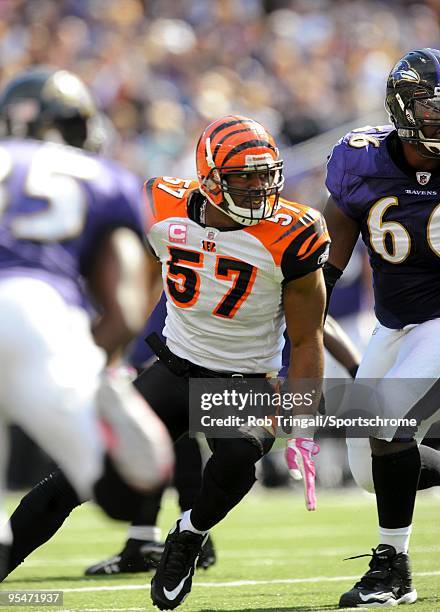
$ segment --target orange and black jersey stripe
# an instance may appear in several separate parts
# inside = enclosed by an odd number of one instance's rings
[[[285,282],[301,277],[323,266],[328,256],[330,239],[324,219],[320,213],[313,208],[294,202],[289,202],[280,198],[280,204],[272,220],[268,220],[245,230],[259,238],[271,253],[276,265],[280,266],[282,271]],[[275,222],[279,218],[279,223]]]
[[[301,277],[322,266],[325,262],[330,240],[324,219],[317,210],[304,205],[280,199],[280,203],[273,217],[262,221],[254,226],[238,228],[224,228],[223,231],[247,232],[259,240],[270,254],[275,265],[281,269],[285,282]],[[162,189],[167,182],[161,177],[151,179],[145,183],[144,189],[147,211],[151,226],[168,218],[190,219],[199,225],[203,225],[200,218],[200,211],[206,199],[199,191],[197,181],[186,181],[182,179],[181,184],[188,184],[186,189],[178,187],[169,190]]]

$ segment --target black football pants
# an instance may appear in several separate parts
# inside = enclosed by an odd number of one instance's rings
[[[193,479],[187,469],[184,478],[187,484],[185,505],[181,503],[182,510],[192,507],[192,522],[197,529],[207,530],[219,522],[248,493],[255,481],[255,464],[262,456],[262,450],[245,438],[234,438],[228,439],[216,438],[207,440],[213,453],[208,461],[204,470],[201,484],[195,473]],[[189,428],[189,380],[172,374],[159,360],[139,376],[135,383],[136,387],[165,424],[173,440],[183,440]],[[273,438],[265,438],[262,442],[264,455],[269,451],[274,442]],[[161,492],[151,498],[151,508],[159,508]],[[150,516],[150,521],[145,524],[154,524]]]

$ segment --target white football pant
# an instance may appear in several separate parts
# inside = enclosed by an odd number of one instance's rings
[[[104,448],[95,413],[94,400],[100,381],[100,376],[105,364],[105,353],[93,342],[88,316],[82,309],[68,305],[53,287],[39,280],[21,277],[0,280],[0,418],[18,425],[39,445],[47,452],[60,467],[82,500],[90,499],[93,485],[102,473]]]
[[[434,319],[418,325],[409,325],[399,330],[389,329],[377,323],[359,368],[356,378],[384,379],[384,392],[392,387],[389,383],[390,379],[402,379],[402,385],[405,385],[404,380],[408,380],[404,393],[392,394],[386,398],[386,417],[404,417],[417,401],[422,398],[432,385],[432,380],[440,378],[440,319]],[[347,438],[349,465],[354,478],[359,486],[372,493],[374,492],[370,446],[368,438]],[[415,436],[419,444],[433,423],[440,420],[440,416],[438,412],[420,425]]]

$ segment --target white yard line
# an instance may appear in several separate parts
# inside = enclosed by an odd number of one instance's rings
[[[253,565],[267,565],[268,560],[255,560],[255,556],[260,550],[249,550],[243,551],[222,551],[221,558],[230,559],[242,559],[247,560],[247,565],[251,560]],[[43,567],[60,566],[60,560],[57,558],[46,558],[27,559],[21,569],[33,567]],[[98,562],[96,557],[75,557],[73,556],[62,561],[62,566],[86,566]],[[320,550],[320,555],[328,557],[341,557],[341,559],[349,554],[346,547],[330,547]],[[278,558],[281,563],[286,557],[291,557],[291,551],[287,549],[272,548],[268,553],[274,562]],[[440,552],[440,545],[435,545],[429,546],[411,546],[411,553],[436,553]],[[316,556],[316,550],[301,550],[295,553],[297,557],[307,557]]]
[[[200,587],[219,588],[232,587],[255,586],[262,585],[314,583],[347,581],[358,580],[358,575],[351,576],[336,576],[332,577],[320,576],[304,578],[281,579],[267,580],[245,580],[225,582],[195,582],[193,586]],[[149,583],[138,585],[119,585],[88,587],[83,587],[62,589],[64,593],[99,592],[100,591],[126,591],[143,590],[149,588]],[[415,577],[423,577],[440,576],[440,570],[425,572],[417,572],[412,575]]]

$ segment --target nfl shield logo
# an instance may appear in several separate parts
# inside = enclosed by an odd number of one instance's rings
[[[431,173],[427,172],[416,172],[416,176],[417,180],[420,185],[426,185],[429,181],[431,177]]]

